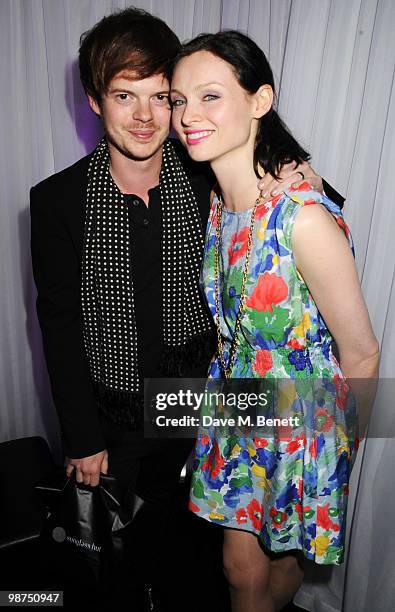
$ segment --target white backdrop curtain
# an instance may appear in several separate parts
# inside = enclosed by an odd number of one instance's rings
[[[345,212],[356,243],[358,269],[374,327],[382,347],[381,378],[394,379],[395,314],[394,257],[395,213],[392,172],[395,167],[395,97],[394,86],[395,52],[395,2],[389,0],[149,0],[133,4],[163,17],[183,41],[203,31],[237,28],[250,34],[267,54],[275,73],[280,114],[312,154],[313,166],[347,198]],[[57,420],[51,402],[35,309],[35,292],[30,265],[28,194],[31,185],[77,160],[92,149],[101,131],[99,123],[88,109],[78,79],[76,59],[79,36],[104,15],[132,3],[121,0],[0,0],[0,73],[2,88],[0,103],[0,268],[1,274],[0,311],[0,441],[31,435],[45,435],[56,455],[60,456]],[[295,601],[314,612],[395,610],[395,535],[393,512],[395,505],[395,439],[382,437],[371,438],[362,446],[352,481],[348,530],[351,534],[347,563],[333,571],[310,569]],[[394,400],[391,391],[378,397],[371,425],[394,422]]]

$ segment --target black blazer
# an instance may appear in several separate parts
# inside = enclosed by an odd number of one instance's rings
[[[106,448],[95,403],[88,364],[83,343],[80,291],[84,216],[84,196],[86,192],[89,155],[72,166],[50,177],[31,189],[30,196],[31,224],[31,246],[34,277],[38,292],[37,311],[42,333],[45,356],[54,400],[60,423],[65,454],[73,459],[92,455]]]
[[[82,252],[88,167],[91,156],[86,156],[75,164],[41,182],[31,189],[31,243],[34,279],[38,290],[37,311],[42,332],[44,349],[54,400],[60,423],[65,454],[73,459],[93,455],[106,447],[95,402],[88,363],[83,342],[81,301],[80,296]],[[207,221],[209,210],[209,193],[214,180],[210,170],[202,164],[196,164],[189,159],[181,145],[175,140],[178,152],[189,175],[198,203],[204,228]],[[343,198],[325,183],[325,192],[338,204],[343,205]]]
[[[31,226],[31,245],[34,277],[38,292],[37,311],[43,338],[44,351],[54,400],[60,423],[65,454],[73,459],[92,455],[106,448],[94,397],[88,362],[83,342],[81,299],[80,295],[82,255],[88,166],[90,161],[90,154],[68,168],[46,179],[31,189],[30,196]],[[209,196],[213,180],[212,172],[202,164],[196,164],[188,158],[183,147],[176,140],[175,145],[187,171],[199,206],[203,225],[205,227],[209,212]]]

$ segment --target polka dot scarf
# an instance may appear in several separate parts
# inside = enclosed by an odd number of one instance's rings
[[[138,376],[137,335],[134,306],[128,205],[109,173],[109,152],[107,142],[103,139],[93,153],[88,171],[88,183],[82,267],[82,285],[81,289],[84,342],[99,409],[115,422],[137,428],[141,425],[143,409],[143,385]],[[161,364],[164,376],[181,376],[185,365],[194,363],[213,352],[212,324],[199,289],[199,278],[203,249],[203,231],[196,199],[183,167],[170,141],[164,143],[160,182],[163,228],[162,253],[164,351]]]

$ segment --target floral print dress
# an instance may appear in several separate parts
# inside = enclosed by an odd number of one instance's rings
[[[303,183],[297,190],[291,189],[267,203],[259,204],[256,213],[245,296],[245,309],[241,320],[240,337],[231,378],[265,379],[282,387],[273,408],[274,416],[285,413],[302,416],[302,425],[291,431],[273,429],[272,435],[237,435],[215,426],[200,427],[196,443],[189,508],[199,516],[223,526],[250,531],[257,535],[267,549],[276,553],[298,548],[309,559],[321,564],[339,564],[343,561],[345,525],[349,477],[357,448],[355,407],[350,399],[348,384],[332,351],[332,338],[305,283],[296,268],[291,247],[291,234],[296,215],[303,206],[321,204],[328,210],[345,233],[352,249],[352,240],[339,208],[326,197],[311,190],[309,183]],[[220,285],[220,323],[226,359],[231,343],[238,309],[252,209],[240,212],[232,212],[222,208]],[[214,266],[218,199],[214,197],[207,229],[202,276],[202,284],[211,313],[215,318]],[[223,378],[218,357],[213,359],[209,372],[209,384]],[[203,408],[202,414],[214,413],[211,404]]]

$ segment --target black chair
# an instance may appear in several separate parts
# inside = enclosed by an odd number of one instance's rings
[[[46,517],[46,509],[34,487],[37,482],[52,473],[57,468],[46,440],[38,436],[12,440],[0,443],[0,566],[2,570],[0,574],[0,587],[4,590],[32,588],[36,589],[43,588],[48,579],[45,566],[45,561],[40,554],[40,545],[39,536]]]

